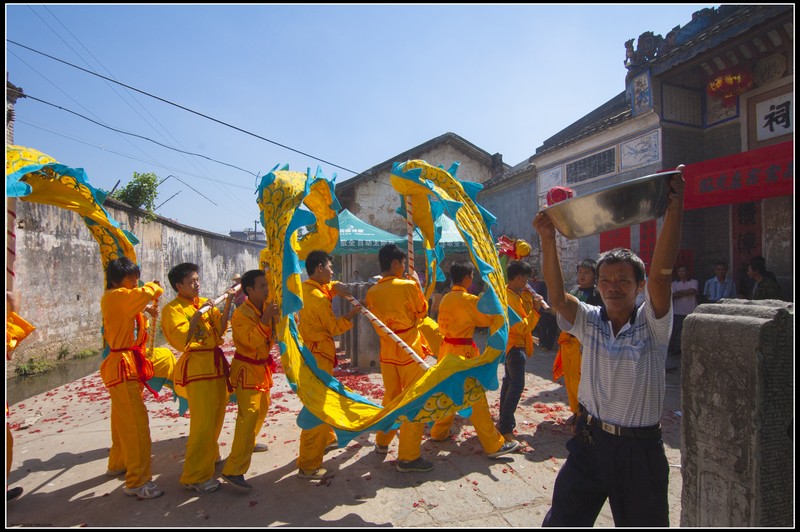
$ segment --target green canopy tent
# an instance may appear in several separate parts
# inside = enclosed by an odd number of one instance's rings
[[[403,248],[407,248],[407,237],[394,234],[371,225],[354,215],[349,210],[345,209],[338,214],[340,242],[332,253],[336,255],[355,254],[377,254],[379,249],[386,244],[393,243]],[[445,252],[466,252],[467,248],[454,222],[448,217],[443,214],[436,221],[442,228],[442,234],[439,242]],[[422,237],[416,228],[414,234],[415,252],[422,253]]]
[[[441,226],[442,230],[441,236],[439,242],[440,245],[446,253],[466,253],[468,249],[454,221],[444,214],[441,214],[437,219],[436,224]],[[418,239],[422,241],[417,228],[415,229],[415,243]]]
[[[403,247],[407,246],[407,238],[399,236],[366,223],[346,209],[338,214],[339,228],[339,243],[332,253],[336,255],[359,254],[377,254],[381,247],[390,243]]]

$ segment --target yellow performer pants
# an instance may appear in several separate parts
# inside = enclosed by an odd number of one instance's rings
[[[7,432],[7,442],[6,446],[7,450],[6,465],[7,472],[6,481],[7,485],[8,474],[10,473],[13,456],[13,438],[8,423],[6,424]]]
[[[337,440],[335,433],[329,425],[322,424],[312,429],[305,429],[301,431],[300,439],[299,456],[297,460],[297,467],[307,472],[313,472],[321,466],[324,456],[325,448]],[[333,371],[333,361],[322,357],[315,357],[319,368],[330,375]]]
[[[148,352],[147,357],[152,363],[154,372],[153,376],[173,380],[173,374],[176,361],[175,355],[168,348],[154,348],[152,355]]]
[[[256,438],[263,425],[268,412],[270,401],[270,393],[259,390],[236,387],[236,394],[238,406],[234,438],[231,450],[221,474],[232,476],[242,475],[248,471],[254,449]]]
[[[180,481],[183,484],[201,483],[213,478],[216,460],[219,455],[218,439],[223,425],[228,394],[224,376],[211,379],[207,379],[190,382],[186,385],[190,416],[190,426],[183,469]]]
[[[582,356],[581,351],[581,345],[577,338],[564,332],[561,332],[558,341],[562,362],[565,387],[567,392],[570,411],[576,415],[580,414],[578,396],[578,390],[580,381]]]
[[[491,453],[498,451],[504,444],[505,440],[500,432],[496,428],[491,415],[485,393],[481,387],[473,380],[476,387],[471,391],[470,396],[478,398],[470,405],[472,408],[472,414],[469,419],[475,429],[484,452]],[[431,428],[431,438],[438,440],[442,440],[448,437],[450,433],[450,429],[455,416],[451,415],[437,420]]]
[[[138,488],[151,480],[151,443],[148,413],[142,397],[143,386],[138,380],[126,380],[108,388],[111,399],[111,428],[112,444],[109,455],[108,470],[126,470],[125,483],[127,488]]]
[[[400,366],[382,363],[381,370],[385,391],[383,401],[384,406],[403,393],[403,391],[415,383],[423,374],[423,370],[415,363]],[[398,460],[405,461],[413,461],[420,457],[420,448],[425,424],[417,422],[403,422],[400,427],[398,455]],[[389,446],[397,431],[393,430],[388,432],[379,431],[376,435],[376,444],[382,446]]]

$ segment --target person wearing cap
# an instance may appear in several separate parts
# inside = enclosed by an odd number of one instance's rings
[[[597,285],[605,307],[588,305],[565,291],[553,222],[546,212],[538,212],[532,223],[541,239],[543,272],[550,296],[550,305],[556,310],[560,327],[578,338],[583,347],[580,386],[577,394],[582,408],[574,436],[566,443],[569,454],[556,479],[550,508],[541,526],[592,527],[606,500],[610,503],[615,524],[619,527],[669,527],[668,489],[669,485],[669,468],[664,449],[659,421],[663,411],[665,391],[665,363],[672,325],[672,274],[680,243],[684,185],[682,165],[670,178],[670,190],[665,217],[653,253],[648,280],[645,285],[645,264],[631,250],[619,248],[601,253],[597,265]],[[634,303],[640,289],[645,289],[645,303],[638,308]]]
[[[241,285],[239,289],[234,296],[233,303],[236,309],[237,308],[242,305],[247,299],[247,295]],[[242,278],[242,274],[236,274],[231,279],[234,285],[241,284]]]

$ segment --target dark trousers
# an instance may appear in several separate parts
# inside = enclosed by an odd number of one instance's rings
[[[606,500],[608,500],[616,527],[669,527],[668,498],[668,482],[669,468],[661,439],[614,436],[594,426],[587,429],[592,441],[588,441],[584,428],[586,424],[586,416],[581,416],[578,421],[577,434],[566,443],[569,454],[556,479],[551,508],[545,517],[542,526],[581,527],[592,527]]]
[[[541,346],[549,350],[553,350],[556,341],[560,332],[557,324],[556,317],[548,312],[541,312],[540,318],[534,331],[534,334],[539,338]]]
[[[668,349],[668,354],[677,355],[681,353],[681,338],[684,320],[686,319],[686,315],[673,314],[673,327]]]
[[[525,366],[527,357],[524,348],[513,348],[506,354],[505,363],[505,374],[502,382],[500,398],[500,408],[498,426],[498,430],[503,434],[512,432],[516,425],[514,413],[515,414],[525,383]]]

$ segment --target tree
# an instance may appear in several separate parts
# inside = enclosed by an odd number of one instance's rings
[[[147,218],[151,220],[155,218],[155,201],[158,196],[158,192],[157,188],[159,179],[157,175],[153,173],[142,173],[134,172],[133,178],[120,190],[111,196],[135,208],[145,210],[148,214]]]

